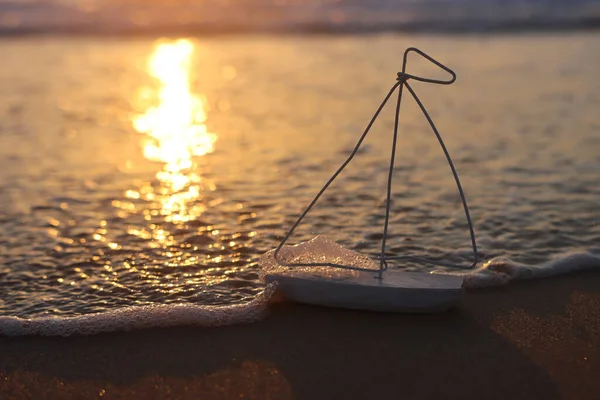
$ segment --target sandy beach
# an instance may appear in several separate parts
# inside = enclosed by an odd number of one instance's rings
[[[436,315],[393,315],[334,310],[279,302],[273,305],[271,315],[259,323],[212,329],[185,327],[125,332],[85,337],[57,338],[29,337],[0,339],[0,398],[5,399],[77,399],[88,398],[131,399],[383,399],[395,398],[416,399],[597,399],[600,392],[600,273],[582,273],[540,281],[519,282],[500,289],[468,292],[461,307],[453,312]]]

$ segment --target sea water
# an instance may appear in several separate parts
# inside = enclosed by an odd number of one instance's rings
[[[597,114],[600,103],[600,35],[593,33],[546,34],[426,35],[392,33],[343,35],[243,35],[208,37],[121,37],[13,36],[0,39],[3,62],[0,67],[0,331],[4,334],[73,334],[180,324],[215,325],[261,319],[273,289],[262,283],[259,257],[276,247],[299,214],[348,155],[378,105],[394,82],[404,48],[416,45],[456,71],[459,80],[450,87],[412,83],[434,119],[455,162],[467,196],[478,239],[480,263],[476,271],[452,271],[411,263],[391,263],[390,267],[439,273],[464,273],[467,287],[484,287],[600,266],[600,210],[598,206],[600,166],[600,125]],[[472,255],[460,200],[441,150],[418,108],[406,97],[402,105],[387,254],[424,256],[468,265]],[[358,154],[290,239],[290,245],[322,235],[364,256],[378,255],[385,207],[385,190],[393,124],[393,108],[386,107]],[[412,60],[408,70],[434,75],[440,72]]]
[[[270,0],[232,1],[226,0],[211,1],[207,0],[152,2],[113,0],[0,0],[0,32],[11,33],[68,32],[120,33],[165,31],[174,32],[194,31],[203,33],[258,32],[308,32],[329,33],[336,32],[357,33],[389,31],[524,31],[544,29],[561,30],[577,28],[597,28],[600,23],[600,1],[596,0],[299,0],[292,1]]]

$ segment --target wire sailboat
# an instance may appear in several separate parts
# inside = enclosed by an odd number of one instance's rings
[[[286,273],[281,269],[266,273],[266,281],[277,281],[284,296],[297,301],[312,304],[379,311],[431,311],[445,309],[459,302],[462,289],[462,277],[458,275],[444,274],[432,274],[389,269],[389,261],[407,260],[459,269],[471,269],[478,263],[477,248],[475,233],[466,198],[455,166],[443,140],[431,117],[409,82],[410,80],[441,85],[450,85],[456,81],[456,73],[417,48],[411,47],[404,52],[402,70],[397,73],[396,81],[378,108],[349,156],[325,184],[292,226],[276,249],[268,254],[277,266],[288,268],[288,272],[296,269],[329,268],[353,271],[346,279],[329,279],[320,275]],[[462,265],[419,257],[402,255],[394,256],[386,255],[395,158],[397,145],[399,117],[404,88],[410,93],[428,122],[441,147],[454,178],[461,200],[468,226],[473,254],[473,260],[470,265]],[[356,155],[374,123],[389,100],[397,90],[397,96],[392,143],[387,183],[385,214],[380,254],[374,259],[378,264],[378,269],[368,268],[347,263],[326,261],[322,262],[289,261],[281,255],[285,245],[306,216],[329,187]],[[427,78],[407,73],[408,56],[412,53],[416,53],[449,74],[449,79],[445,80]]]

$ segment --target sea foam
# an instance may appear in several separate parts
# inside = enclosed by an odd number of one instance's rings
[[[512,281],[531,279],[538,279],[580,271],[600,269],[600,255],[594,249],[588,252],[570,253],[557,256],[551,260],[547,262],[535,265],[529,265],[516,262],[508,258],[502,257],[498,257],[485,262],[482,267],[464,274],[464,286],[468,289],[486,288],[506,285]]]
[[[71,317],[45,317],[28,319],[6,316],[0,317],[0,334],[8,336],[34,335],[51,336],[90,335],[104,332],[121,331],[158,327],[167,327],[181,325],[188,325],[206,327],[213,327],[254,322],[264,318],[268,311],[267,304],[275,290],[277,284],[270,284],[249,303],[230,305],[202,305],[186,304],[164,305],[138,306],[127,307],[104,312]]]

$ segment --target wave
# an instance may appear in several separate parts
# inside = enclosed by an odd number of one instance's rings
[[[464,287],[467,289],[474,289],[487,288],[507,285],[513,281],[544,278],[582,271],[600,269],[600,255],[595,249],[588,252],[583,252],[564,254],[544,263],[535,265],[530,265],[516,262],[508,258],[500,257],[495,258],[483,264],[481,268],[464,274]]]
[[[0,334],[8,336],[22,336],[27,335],[50,336],[90,335],[107,332],[135,330],[139,329],[185,325],[207,327],[214,327],[254,322],[260,320],[268,314],[268,302],[275,290],[277,284],[269,284],[258,296],[248,303],[231,305],[201,305],[187,304],[136,306],[121,308],[116,310],[71,317],[44,317],[27,319],[8,316],[0,316]]]
[[[98,333],[184,325],[206,327],[215,327],[261,321],[268,313],[270,300],[276,290],[277,283],[273,282],[267,285],[263,291],[248,303],[222,306],[185,304],[169,305],[135,306],[104,312],[71,317],[47,317],[27,319],[9,316],[0,316],[0,335],[11,336],[23,336],[27,335],[50,336],[90,335]],[[458,274],[464,276],[464,287],[467,291],[502,286],[517,280],[538,279],[582,271],[600,269],[600,249],[593,249],[588,252],[571,253],[558,256],[547,262],[535,265],[519,263],[504,257],[498,257],[486,262],[478,269],[460,272],[432,271],[432,273]],[[294,247],[284,247],[289,253],[283,254],[286,259],[290,257],[296,262],[324,262],[323,258],[333,257],[336,262],[350,262],[350,264],[368,268],[376,266],[372,261],[323,237],[318,237],[308,242]],[[265,273],[279,267],[274,263],[271,250],[261,258],[261,263]],[[317,268],[317,272],[333,278],[339,274],[352,274],[353,271],[324,268]],[[315,273],[314,267],[310,272]]]
[[[600,27],[600,0],[549,1],[545,0],[421,0],[417,1],[373,0],[308,0],[289,2],[270,0],[256,0],[244,2],[175,1],[160,5],[132,0],[0,0],[0,35],[15,35],[56,33],[60,34],[139,35],[174,34],[275,33],[318,33],[323,34],[350,33],[413,32],[493,32],[554,31],[596,29]]]

